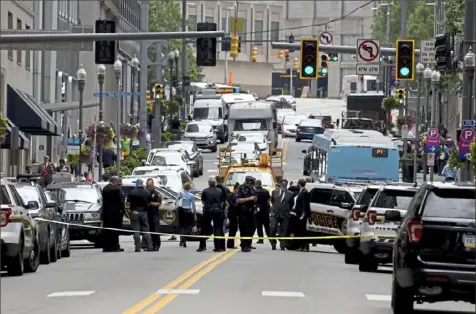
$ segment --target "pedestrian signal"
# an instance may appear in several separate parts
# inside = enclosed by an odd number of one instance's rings
[[[405,89],[401,88],[400,88],[396,90],[396,97],[399,105],[404,105],[405,99]]]

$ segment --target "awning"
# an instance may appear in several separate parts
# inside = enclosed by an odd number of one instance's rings
[[[7,120],[8,124],[5,137],[2,143],[1,144],[1,148],[4,149],[10,149],[11,147],[11,131],[14,126],[15,128],[15,126],[8,118]],[[19,131],[19,149],[29,149],[30,147],[30,143],[27,137],[23,132]]]
[[[32,135],[44,135],[46,136],[51,135],[55,136],[60,135],[60,128],[52,118],[31,96],[20,90],[10,85],[7,85],[7,117],[24,133]]]

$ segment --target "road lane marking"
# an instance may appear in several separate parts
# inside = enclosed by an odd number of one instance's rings
[[[261,296],[272,297],[286,297],[301,298],[305,297],[305,294],[301,292],[291,291],[262,291],[261,294]]]
[[[238,252],[238,250],[228,250],[226,253],[208,266],[203,269],[199,272],[195,274],[188,280],[181,285],[178,289],[187,289],[212,270]],[[165,307],[169,303],[175,299],[179,295],[175,294],[169,294],[164,298],[159,301],[154,305],[144,312],[143,314],[152,314],[156,313]]]
[[[225,252],[221,253],[215,254],[213,256],[195,266],[162,288],[163,289],[173,289],[184,281],[191,276],[207,265],[213,262],[221,257],[227,253]],[[157,300],[161,295],[156,293],[150,295],[129,309],[122,312],[122,314],[134,314],[138,313],[145,308]]]
[[[389,295],[379,295],[367,294],[365,295],[368,301],[385,301],[390,302],[391,300],[391,296]]]
[[[195,294],[195,295],[199,294],[200,290],[198,289],[181,289],[183,290],[177,289],[161,289],[156,292],[158,294]]]
[[[216,173],[219,171],[216,169],[208,169],[207,172],[210,173]]]
[[[66,297],[83,296],[87,296],[91,295],[95,293],[95,291],[64,291],[62,292],[55,292],[48,295],[46,296],[49,297]]]
[[[287,152],[288,146],[288,142],[290,141],[286,138],[282,140],[282,146],[281,144],[282,152],[282,157],[283,163],[286,159]]]

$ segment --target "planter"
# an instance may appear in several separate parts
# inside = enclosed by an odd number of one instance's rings
[[[110,146],[114,137],[115,136],[114,131],[111,125],[102,121],[101,121],[96,124],[96,128],[93,123],[92,125],[91,125],[85,130],[86,136],[92,140],[95,134],[96,136],[96,140],[99,146],[106,147]]]

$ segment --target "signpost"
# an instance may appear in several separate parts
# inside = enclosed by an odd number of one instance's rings
[[[380,58],[380,45],[379,41],[375,40],[361,39],[357,39],[357,58],[356,75],[378,75],[380,70],[379,60]]]
[[[440,151],[440,135],[438,129],[434,128],[430,128],[427,133],[426,145],[425,146],[425,151],[431,153],[435,153]]]
[[[421,41],[420,58],[420,62],[424,64],[434,64],[435,62],[435,53],[434,40],[424,40],[426,41]]]
[[[68,138],[67,143],[67,154],[78,155],[80,154],[80,145],[81,143],[79,138]]]
[[[460,137],[458,142],[459,154],[459,158],[462,159],[467,159],[470,153],[470,146],[473,139],[476,135],[476,131],[471,127],[464,127],[461,131]],[[467,122],[469,120],[467,120],[463,122]]]
[[[323,45],[328,45],[332,44],[333,38],[333,34],[327,31],[323,31],[319,36],[320,43]]]
[[[120,96],[124,96],[129,97],[133,95],[136,96],[140,96],[140,93],[138,92],[122,92],[121,91]],[[102,97],[116,97],[117,93],[115,92],[103,92],[102,95]],[[93,97],[100,97],[101,93],[97,92],[95,92],[94,94],[93,92]]]

